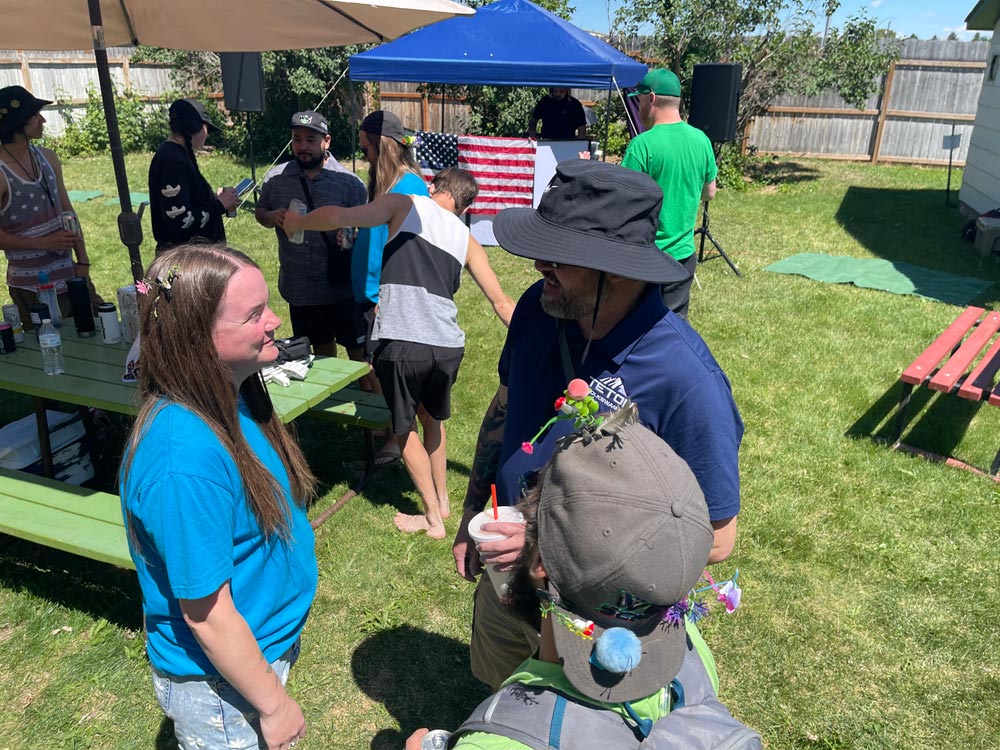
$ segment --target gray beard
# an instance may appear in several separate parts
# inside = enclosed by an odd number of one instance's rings
[[[540,304],[544,312],[557,319],[570,320],[578,320],[592,315],[594,308],[594,292],[592,291],[583,298],[570,299],[562,294],[557,297],[547,296],[544,292],[540,298]]]

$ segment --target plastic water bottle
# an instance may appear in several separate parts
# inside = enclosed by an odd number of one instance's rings
[[[48,274],[44,271],[40,271],[38,275],[38,284],[37,291],[38,301],[47,305],[49,310],[50,319],[54,327],[59,328],[62,324],[62,320],[56,291],[54,285],[49,282]]]
[[[54,328],[50,319],[46,318],[43,322],[39,335],[39,344],[41,349],[44,372],[48,375],[58,375],[64,373],[65,367],[61,343],[61,337],[58,331]]]

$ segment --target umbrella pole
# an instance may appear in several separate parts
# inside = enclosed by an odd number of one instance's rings
[[[119,233],[122,242],[128,248],[132,274],[133,278],[137,280],[143,278],[143,268],[140,250],[142,239],[141,218],[133,212],[114,100],[114,93],[109,70],[107,53],[104,40],[103,24],[99,0],[87,0],[93,34],[94,51],[104,111],[107,123],[111,153],[121,208],[118,219]]]

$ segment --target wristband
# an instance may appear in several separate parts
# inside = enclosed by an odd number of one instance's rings
[[[74,263],[75,265],[79,265],[87,267],[91,266],[92,264],[88,262],[75,261]]]

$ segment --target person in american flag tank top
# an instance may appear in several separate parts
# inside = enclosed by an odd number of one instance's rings
[[[12,300],[18,307],[25,330],[32,330],[29,308],[36,300],[40,273],[44,271],[56,288],[60,311],[65,318],[71,313],[65,280],[75,276],[89,277],[90,263],[82,234],[63,230],[62,213],[74,211],[63,180],[61,163],[53,151],[32,145],[31,141],[41,138],[46,120],[41,111],[50,101],[39,99],[19,85],[0,88],[0,245],[7,258],[7,286]],[[93,304],[102,301],[90,285]]]

